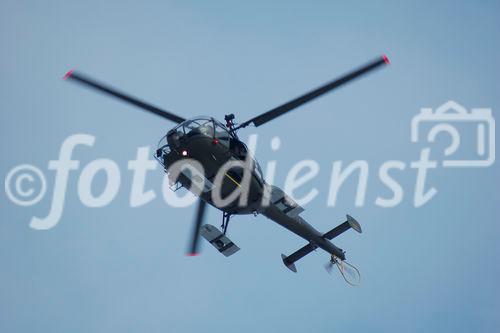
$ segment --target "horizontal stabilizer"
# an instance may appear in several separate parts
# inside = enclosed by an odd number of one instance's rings
[[[201,227],[200,232],[201,236],[205,239],[216,248],[216,249],[227,257],[231,255],[240,250],[241,249],[237,246],[226,236],[217,228],[214,225],[206,224]]]
[[[294,263],[303,257],[311,252],[316,249],[316,247],[310,243],[309,243],[290,255],[288,256],[287,256],[283,254],[281,255],[283,262],[287,268],[296,273],[297,271],[296,267]]]
[[[346,231],[351,228],[358,232],[359,233],[363,232],[362,231],[360,224],[352,217],[350,215],[346,215],[347,220],[343,223],[334,228],[323,235],[324,238],[331,240]]]

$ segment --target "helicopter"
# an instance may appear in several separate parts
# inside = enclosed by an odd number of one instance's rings
[[[391,63],[386,55],[382,55],[362,66],[270,110],[239,124],[235,123],[235,114],[229,114],[224,117],[225,125],[212,117],[204,116],[187,119],[143,101],[109,86],[73,69],[64,74],[63,79],[75,82],[116,98],[177,124],[160,139],[154,158],[162,165],[169,178],[173,191],[184,188],[195,194],[199,198],[187,254],[191,256],[198,255],[199,240],[200,235],[225,256],[230,256],[237,252],[240,248],[228,238],[227,233],[229,222],[234,215],[261,214],[302,238],[308,243],[289,255],[280,255],[284,265],[296,274],[297,270],[295,263],[306,255],[319,248],[327,252],[331,256],[325,268],[330,272],[333,266],[337,266],[345,281],[353,285],[359,283],[360,277],[359,270],[346,261],[346,251],[333,244],[332,240],[349,229],[362,233],[361,225],[352,217],[346,214],[346,221],[325,233],[320,232],[302,218],[301,213],[305,210],[278,187],[266,183],[259,165],[246,145],[238,136],[238,131],[252,124],[257,128],[295,109],[374,70]],[[221,230],[210,224],[204,224],[204,217],[207,203],[222,212]]]

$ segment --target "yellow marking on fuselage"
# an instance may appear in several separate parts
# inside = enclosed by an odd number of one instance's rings
[[[241,187],[241,185],[232,177],[227,173],[224,174],[239,187]]]

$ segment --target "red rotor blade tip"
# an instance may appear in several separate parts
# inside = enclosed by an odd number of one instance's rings
[[[67,80],[72,75],[74,71],[74,69],[69,70],[63,77],[63,80]]]
[[[200,254],[195,252],[193,253],[188,253],[185,255],[190,256],[197,256]]]
[[[382,57],[385,63],[388,65],[390,64],[390,61],[388,57],[386,57],[388,56],[384,54]]]

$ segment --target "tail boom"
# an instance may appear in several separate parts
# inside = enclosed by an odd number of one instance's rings
[[[344,250],[334,245],[330,240],[336,237],[351,228],[360,233],[361,233],[361,228],[359,224],[355,219],[348,215],[347,216],[347,220],[343,223],[322,235],[316,235],[310,238],[308,243],[298,250],[288,256],[283,254],[281,255],[283,262],[287,268],[294,272],[298,272],[294,263],[299,260],[319,247],[333,256],[338,258],[343,261],[346,259]]]

